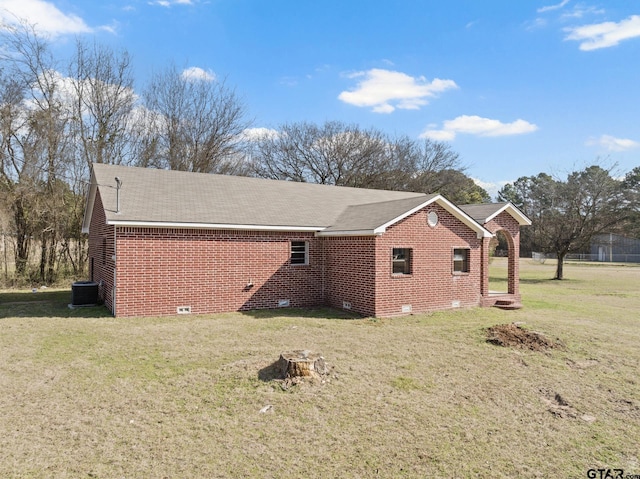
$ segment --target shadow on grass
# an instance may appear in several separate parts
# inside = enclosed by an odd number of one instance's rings
[[[309,308],[290,308],[268,309],[242,311],[241,314],[260,319],[262,318],[266,319],[280,317],[303,318],[339,319],[362,319],[362,316],[354,313],[327,307],[311,307]]]
[[[42,317],[57,317],[61,318],[80,317],[90,318],[111,317],[110,313],[105,306],[101,305],[95,306],[90,306],[72,309],[68,306],[71,302],[71,290],[66,290],[44,291],[38,290],[38,292],[24,291],[13,291],[0,293],[0,318],[21,317],[29,318]]]
[[[39,290],[35,293],[28,291],[13,291],[0,293],[0,318],[21,317],[27,318],[46,317],[57,317],[61,318],[78,317],[90,318],[113,317],[104,305],[69,308],[72,299],[71,290],[65,290],[45,291]],[[362,316],[349,312],[327,307],[319,307],[315,308],[287,308],[243,311],[242,314],[255,318],[261,318],[266,319],[280,317],[303,318],[340,319],[362,319]]]
[[[521,277],[519,281],[522,284],[545,284],[554,281],[554,279],[552,278],[523,278]]]
[[[279,365],[279,361],[276,361],[271,364],[259,370],[258,375],[258,379],[264,382],[267,382],[278,379],[284,379],[284,375]]]
[[[542,284],[552,280],[552,278],[523,278],[521,277],[519,281],[522,284]],[[507,285],[507,281],[504,277],[496,276],[489,276],[489,282],[494,284],[501,285]]]
[[[520,278],[520,284],[546,284],[551,283],[566,284],[570,283],[575,284],[584,284],[586,281],[583,280],[565,276],[561,281],[555,278]]]

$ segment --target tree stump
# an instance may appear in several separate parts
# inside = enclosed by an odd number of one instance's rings
[[[308,350],[295,350],[281,353],[280,357],[277,364],[278,368],[281,373],[283,378],[306,377],[318,378],[328,372],[326,364],[321,354],[312,352]]]

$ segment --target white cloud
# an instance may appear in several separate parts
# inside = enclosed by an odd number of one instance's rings
[[[60,10],[51,2],[43,0],[0,0],[0,19],[10,24],[14,24],[23,20],[29,24],[34,25],[36,30],[41,33],[49,34],[53,36],[69,34],[75,34],[88,33],[94,30],[86,24],[82,18],[74,14],[68,13],[64,13]]]
[[[241,135],[243,140],[251,141],[255,141],[263,139],[274,139],[279,138],[280,134],[277,130],[263,127],[258,127],[256,128],[250,128],[243,130]]]
[[[497,198],[499,190],[507,184],[514,182],[511,181],[486,182],[476,178],[472,178],[475,184],[479,186],[485,190],[492,198]]]
[[[148,4],[151,5],[156,5],[164,7],[171,7],[173,5],[192,5],[194,1],[190,0],[156,0],[154,1],[149,1]]]
[[[532,21],[525,24],[525,28],[529,31],[533,31],[547,27],[548,23],[549,23],[547,19],[542,18],[538,17]]]
[[[371,107],[373,112],[382,113],[390,113],[397,109],[418,109],[428,103],[427,98],[433,97],[445,90],[458,88],[454,80],[435,79],[429,83],[424,76],[413,77],[401,72],[382,69],[372,69],[367,71],[359,72],[349,75],[350,78],[360,78],[356,88],[350,91],[344,91],[337,97],[343,102],[360,107]]]
[[[446,120],[443,124],[443,128],[439,130],[431,129],[426,129],[420,136],[420,138],[428,138],[439,141],[450,141],[455,139],[456,134],[461,133],[485,137],[509,136],[528,133],[538,130],[537,126],[524,120],[520,119],[510,123],[503,123],[498,120],[484,118],[477,116],[461,115],[452,120]]]
[[[640,15],[633,15],[619,22],[606,22],[595,24],[584,25],[579,27],[567,28],[564,30],[568,33],[564,40],[571,40],[580,41],[580,50],[587,51],[615,46],[622,41],[640,36]]]
[[[602,147],[609,151],[624,151],[634,149],[640,147],[640,142],[629,139],[616,138],[612,136],[608,135],[603,135],[599,138],[593,138],[588,140],[587,143],[588,146],[597,146]]]
[[[592,6],[576,5],[572,11],[566,12],[561,15],[561,19],[571,19],[582,18],[587,15],[601,15],[605,13],[605,9],[600,9]]]
[[[557,10],[562,8],[569,3],[570,0],[563,0],[558,4],[552,5],[539,8],[537,10],[538,13],[543,13],[548,11]]]
[[[88,93],[95,83],[105,94],[111,96],[119,95],[121,102],[126,96],[133,105],[137,97],[133,88],[123,88],[120,86],[95,80],[78,83],[78,80],[64,75],[58,71],[54,70],[46,70],[41,75],[41,83],[45,85],[51,84],[55,84],[55,98],[64,105],[70,106],[77,103],[79,88]],[[35,88],[32,93],[36,96],[41,96],[42,92]]]
[[[435,141],[451,141],[455,139],[456,134],[454,131],[444,130],[427,129],[418,137],[423,138],[428,138]]]
[[[208,82],[215,81],[216,77],[214,73],[210,70],[205,70],[199,67],[189,67],[182,71],[181,75],[184,80],[191,81],[206,81]]]

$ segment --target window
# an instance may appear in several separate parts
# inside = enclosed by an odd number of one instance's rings
[[[308,243],[304,241],[291,241],[291,253],[290,262],[291,264],[304,265],[308,264]]]
[[[433,227],[437,226],[439,219],[437,213],[434,211],[432,211],[428,213],[427,218],[427,222],[429,226],[433,228]]]
[[[411,248],[393,248],[392,253],[392,274],[411,274]]]
[[[453,272],[468,273],[469,271],[469,258],[470,250],[467,248],[458,248],[453,250]]]

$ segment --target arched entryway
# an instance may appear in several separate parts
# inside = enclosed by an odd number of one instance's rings
[[[493,294],[501,293],[508,294],[508,259],[509,247],[504,233],[501,229],[490,241],[489,264],[489,292]]]
[[[517,287],[517,270],[516,265],[518,258],[513,238],[509,231],[505,229],[500,229],[495,232],[495,236],[490,243],[489,274],[489,294],[518,294]]]

